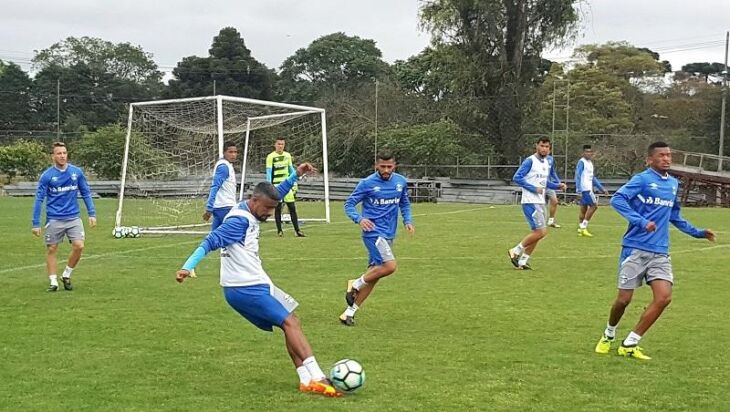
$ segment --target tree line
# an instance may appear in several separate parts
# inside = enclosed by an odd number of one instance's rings
[[[579,20],[575,0],[518,0],[507,2],[492,0],[429,0],[422,2],[420,17],[423,29],[431,33],[432,44],[418,54],[391,64],[384,61],[375,41],[341,33],[325,35],[298,50],[274,70],[256,59],[236,28],[225,27],[213,38],[207,56],[187,56],[178,62],[167,85],[152,55],[138,46],[89,37],[71,37],[36,52],[32,62],[32,75],[13,62],[0,62],[0,135],[11,141],[22,139],[20,148],[0,148],[0,173],[32,175],[32,170],[18,170],[13,160],[35,150],[32,145],[54,139],[59,128],[62,140],[82,139],[96,147],[87,159],[97,159],[104,149],[117,150],[118,142],[104,142],[105,136],[115,136],[125,124],[128,102],[212,95],[221,94],[310,105],[327,108],[332,172],[342,175],[359,175],[370,170],[377,133],[377,146],[392,148],[402,164],[483,164],[489,158],[506,164],[530,153],[535,135],[553,135],[557,148],[569,147],[566,159],[577,155],[578,142],[590,141],[606,154],[598,163],[612,164],[619,173],[629,173],[641,165],[638,136],[667,139],[676,147],[716,153],[718,145],[722,65],[715,63],[692,63],[673,73],[671,66],[652,50],[621,42],[580,46],[574,50],[574,61],[564,65],[542,58],[547,48],[564,43],[577,33]],[[88,165],[104,178],[113,178],[119,168]]]

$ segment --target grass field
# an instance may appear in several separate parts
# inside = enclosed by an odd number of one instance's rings
[[[528,231],[518,206],[414,205],[416,237],[400,233],[394,247],[400,270],[381,283],[358,315],[356,328],[345,328],[336,320],[344,306],[343,289],[347,279],[362,271],[366,259],[357,226],[346,220],[338,203],[333,206],[334,224],[305,226],[308,238],[276,238],[271,222],[262,226],[261,253],[266,269],[278,285],[301,301],[297,312],[323,368],[346,356],[360,360],[369,379],[363,391],[343,399],[327,399],[296,392],[297,378],[285,350],[280,330],[268,335],[254,328],[227,306],[218,285],[218,255],[210,254],[197,269],[199,278],[180,285],[174,282],[174,273],[201,239],[193,236],[150,237],[116,240],[110,236],[115,202],[110,199],[97,200],[100,227],[88,231],[85,255],[74,274],[76,291],[47,293],[43,242],[30,234],[31,199],[0,198],[0,404],[0,409],[18,411],[129,410],[219,411],[228,410],[286,411],[339,410],[344,411],[581,410],[651,411],[730,410],[730,356],[726,350],[730,335],[730,210],[685,209],[684,215],[697,225],[715,228],[719,243],[693,239],[673,230],[673,257],[676,280],[674,302],[641,344],[654,359],[645,363],[612,355],[598,356],[592,350],[602,331],[615,290],[615,270],[625,221],[608,208],[599,210],[591,226],[596,238],[577,238],[574,226],[576,207],[561,207],[558,218],[566,227],[552,231],[533,256],[533,272],[514,271],[504,252]],[[646,288],[639,291],[617,332],[624,337],[651,296]],[[65,244],[60,253],[65,258],[69,249]]]

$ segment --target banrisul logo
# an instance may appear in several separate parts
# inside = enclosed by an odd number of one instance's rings
[[[650,196],[646,198],[646,204],[652,204],[657,206],[672,207],[673,207],[675,201],[666,199],[662,199],[658,197],[652,197]]]

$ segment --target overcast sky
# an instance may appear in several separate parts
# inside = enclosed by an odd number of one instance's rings
[[[0,17],[0,59],[14,61],[27,70],[34,52],[70,36],[92,36],[115,42],[131,42],[151,53],[162,70],[169,71],[186,55],[206,56],[212,39],[222,27],[233,26],[241,32],[254,57],[271,67],[278,68],[284,59],[320,36],[339,31],[375,40],[389,63],[416,54],[428,44],[430,36],[418,29],[418,0],[185,0],[135,0],[119,1],[97,0],[25,0],[3,2]],[[675,71],[686,63],[696,61],[724,61],[724,34],[730,27],[730,0],[589,0],[582,3],[580,9],[583,19],[581,33],[574,44],[624,40],[641,47],[649,47],[671,62]],[[548,52],[547,57],[557,60],[569,59],[573,46]]]

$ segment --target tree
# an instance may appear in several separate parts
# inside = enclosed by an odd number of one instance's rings
[[[204,96],[213,94],[213,84],[215,80],[216,94],[220,94],[268,100],[273,97],[272,90],[275,74],[252,56],[239,32],[235,28],[227,27],[220,30],[219,34],[214,37],[208,57],[189,56],[182,59],[173,70],[174,79],[170,80],[166,95],[171,98]]]
[[[725,69],[724,64],[715,62],[716,63],[702,62],[697,62],[691,63],[682,66],[681,71],[687,73],[694,75],[698,75],[707,82],[710,75],[721,76]]]
[[[13,63],[6,63],[0,60],[0,129],[7,130],[30,130],[34,128],[31,103],[31,91],[32,81],[28,75],[17,65]]]
[[[49,157],[40,143],[31,141],[20,140],[10,145],[4,146],[0,146],[0,173],[5,174],[9,182],[17,176],[22,176],[27,179],[31,180],[37,178],[42,171],[48,165]]]
[[[545,47],[558,43],[570,35],[579,18],[574,8],[575,0],[426,0],[421,10],[421,21],[433,36],[433,41],[437,49],[449,47],[449,56],[456,70],[454,74],[454,90],[459,96],[460,104],[455,105],[458,122],[466,130],[478,132],[484,138],[479,144],[492,143],[508,156],[521,152],[518,147],[523,125],[524,116],[543,63],[540,55]]]
[[[143,51],[141,47],[132,45],[128,43],[114,43],[97,38],[84,36],[80,38],[70,37],[61,42],[55,43],[48,48],[37,52],[33,60],[35,69],[42,70],[50,66],[72,67],[82,64],[88,67],[91,76],[106,74],[120,80],[156,86],[163,76],[152,58],[152,54]]]
[[[283,62],[280,73],[280,80],[278,86],[280,96],[284,99],[311,102],[326,92],[338,91],[355,89],[367,83],[372,84],[377,79],[383,78],[388,71],[388,65],[382,59],[382,54],[373,40],[347,35],[341,32],[323,36],[314,41],[306,48],[301,48]]]
[[[634,78],[660,75],[666,72],[666,63],[658,61],[659,55],[646,48],[640,49],[633,46],[626,42],[609,42],[601,45],[593,44],[579,47],[574,51],[574,56],[584,59],[590,64],[595,66],[605,72],[622,77],[628,80]]]

